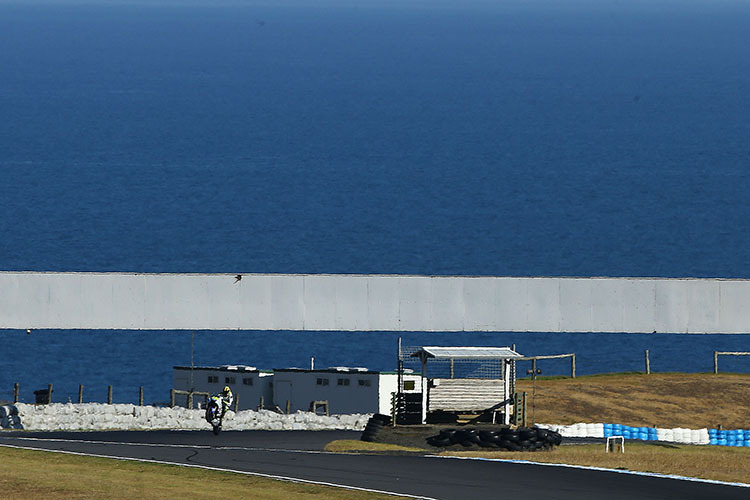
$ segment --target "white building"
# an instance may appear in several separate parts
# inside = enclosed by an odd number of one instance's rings
[[[274,404],[286,412],[287,404],[290,412],[310,410],[313,401],[327,401],[330,414],[375,413],[391,414],[392,394],[397,392],[398,376],[396,372],[385,372],[371,371],[366,368],[333,367],[319,370],[291,368],[274,370],[273,398]],[[404,374],[404,384],[409,392],[421,393],[421,376],[414,374]]]
[[[272,371],[259,370],[254,367],[238,365],[227,365],[216,367],[201,367],[177,366],[173,367],[173,388],[182,391],[190,391],[217,394],[223,390],[224,386],[229,386],[234,394],[238,410],[265,408],[273,408],[273,375]],[[187,395],[176,395],[175,403],[181,406],[187,406]],[[194,396],[194,404],[203,403],[203,397]]]

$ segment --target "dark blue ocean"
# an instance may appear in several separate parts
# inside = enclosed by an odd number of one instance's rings
[[[0,270],[271,273],[392,273],[436,275],[750,277],[750,3],[738,0],[580,0],[422,1],[331,0],[322,2],[194,0],[181,2],[0,0]],[[149,332],[0,331],[0,399],[11,399],[14,381],[20,383],[22,400],[33,401],[33,391],[54,383],[56,400],[76,399],[78,384],[86,384],[85,400],[104,400],[110,383],[117,402],[133,402],[143,385],[147,402],[167,401],[174,364],[201,365],[242,363],[263,368],[292,367],[346,365],[394,369],[396,333],[249,332],[197,332]],[[644,349],[650,349],[653,371],[712,371],[714,350],[750,350],[750,336],[509,333],[473,334],[403,334],[405,345],[511,345],[526,355],[576,352],[578,374],[644,369]],[[721,360],[721,370],[750,373],[750,358]],[[545,374],[568,373],[569,361],[540,364]]]

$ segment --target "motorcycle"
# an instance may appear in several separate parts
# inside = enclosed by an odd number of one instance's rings
[[[214,435],[218,435],[220,433],[222,424],[222,409],[220,401],[212,397],[208,402],[206,408],[206,412],[205,417],[208,423],[212,426]]]

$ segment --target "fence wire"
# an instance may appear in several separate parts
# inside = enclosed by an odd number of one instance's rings
[[[426,365],[426,378],[464,378],[487,379],[503,379],[503,359],[469,359],[463,358],[441,359],[429,358]],[[420,350],[422,346],[401,346],[399,358],[405,371],[411,370],[415,373],[420,374],[422,369],[421,359],[412,355]]]

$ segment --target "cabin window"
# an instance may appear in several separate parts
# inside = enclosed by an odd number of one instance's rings
[[[318,378],[317,379],[316,384],[319,385],[325,386],[329,385],[329,380],[328,378],[324,378],[320,377]]]
[[[410,391],[415,389],[415,381],[411,380],[412,381],[405,381],[403,382],[404,390]]]
[[[208,377],[208,383],[211,384],[218,384],[219,382],[219,378],[218,376],[210,375]]]
[[[338,378],[337,383],[337,385],[342,386],[346,386],[350,385],[350,380],[347,378]]]
[[[243,385],[252,386],[253,384],[253,378],[249,377],[245,377],[244,379],[243,377]]]
[[[359,379],[359,386],[370,387],[371,385],[371,380],[367,379]]]
[[[229,377],[225,377],[225,384],[235,384],[236,382],[236,378],[233,376],[227,376]]]

